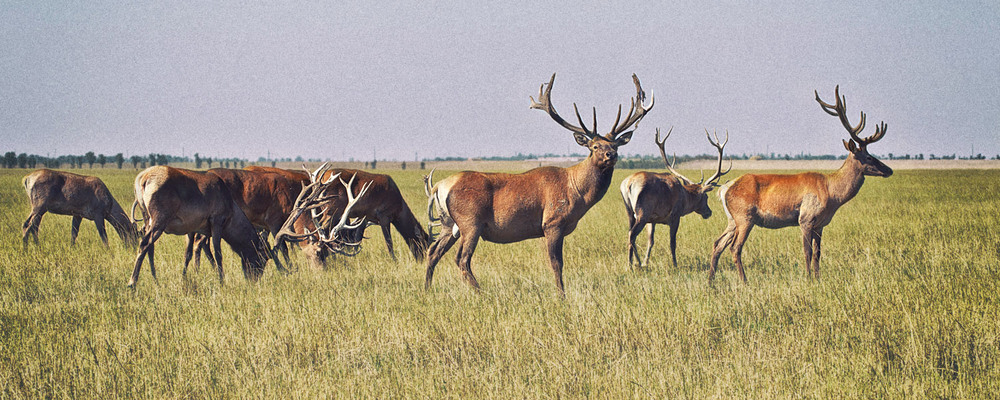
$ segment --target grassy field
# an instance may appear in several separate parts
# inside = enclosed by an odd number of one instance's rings
[[[125,288],[135,254],[112,235],[112,248],[103,249],[92,223],[85,221],[76,248],[69,247],[70,217],[48,214],[42,221],[41,246],[21,250],[20,226],[28,211],[20,179],[28,170],[1,170],[0,187],[0,398],[91,398],[95,397],[236,398],[362,397],[367,398],[771,398],[775,397],[928,398],[985,398],[1000,394],[1000,170],[899,171],[889,179],[871,179],[825,230],[821,282],[806,278],[798,229],[754,230],[744,252],[749,284],[740,283],[727,253],[714,286],[706,284],[709,247],[726,223],[717,198],[711,198],[715,215],[707,221],[692,215],[681,220],[677,269],[668,266],[667,229],[660,229],[650,269],[630,270],[625,253],[626,219],[616,187],[629,171],[618,171],[611,190],[566,240],[566,299],[558,297],[540,240],[504,245],[481,243],[472,264],[484,290],[477,293],[465,285],[452,261],[454,250],[439,265],[431,292],[423,291],[424,268],[406,256],[392,262],[376,229],[358,257],[336,260],[324,270],[310,270],[300,252],[292,253],[302,267],[291,275],[276,274],[272,265],[256,285],[243,281],[235,254],[224,252],[227,281],[222,288],[208,265],[181,277],[183,238],[166,235],[157,247],[158,283],[144,267],[137,290]],[[421,220],[425,203],[418,170],[391,172]],[[121,204],[130,204],[133,170],[89,170],[103,178]]]

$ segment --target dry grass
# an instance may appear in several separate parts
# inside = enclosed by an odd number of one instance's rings
[[[614,187],[627,174],[620,170],[610,192],[583,220],[566,242],[566,299],[557,296],[541,243],[536,240],[507,245],[481,244],[472,263],[484,291],[475,293],[463,283],[448,254],[437,271],[432,291],[422,291],[424,267],[405,257],[393,263],[375,229],[359,257],[338,260],[322,272],[305,268],[286,276],[270,268],[258,284],[243,282],[234,253],[224,252],[227,283],[221,288],[208,267],[181,277],[182,237],[165,237],[156,251],[160,280],[154,282],[145,268],[136,291],[125,287],[135,253],[114,238],[110,249],[102,248],[93,226],[85,223],[76,249],[68,247],[69,217],[49,215],[42,222],[41,246],[21,250],[20,225],[28,210],[19,178],[28,171],[3,170],[0,181],[0,398],[70,397],[241,398],[337,397],[396,398],[572,398],[971,397],[990,397],[999,392],[1000,316],[1000,171],[899,171],[890,179],[870,179],[857,198],[841,210],[825,232],[822,282],[809,281],[804,273],[798,230],[754,230],[744,253],[750,285],[742,285],[726,259],[714,288],[705,282],[710,243],[726,224],[720,212],[708,220],[688,216],[682,220],[677,269],[668,267],[666,228],[660,230],[651,269],[630,271],[625,254],[625,215]],[[424,205],[419,170],[391,172],[418,216]],[[134,171],[92,170],[106,181],[120,202],[129,203]]]

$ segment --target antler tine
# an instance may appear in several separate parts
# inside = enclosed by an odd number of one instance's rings
[[[860,114],[860,121],[856,126],[852,126],[847,116],[846,96],[839,95],[839,84],[835,88],[836,105],[831,105],[821,100],[818,94],[818,91],[814,91],[816,95],[816,99],[819,103],[824,111],[833,116],[837,116],[853,140],[861,147],[869,143],[862,139],[857,135],[864,129],[866,122],[866,114],[862,111]]]
[[[665,164],[665,166],[672,174],[676,176],[683,181],[684,184],[691,184],[694,182],[681,174],[673,168],[673,163],[669,162],[665,150],[664,145],[666,140],[672,132],[672,126],[662,140],[659,139],[660,135],[660,129],[656,127],[656,133],[654,140],[659,148],[660,152]],[[674,157],[674,164],[676,161],[676,154]]]
[[[707,139],[717,149],[719,154],[717,170],[715,174],[710,177],[705,185],[717,185],[717,181],[724,175],[728,173],[732,170],[732,160],[730,157],[730,166],[726,171],[722,172],[722,167],[724,151],[724,147],[728,142],[729,138],[728,129],[726,131],[726,139],[721,144],[716,130],[714,131],[715,137],[715,141],[713,141],[706,128],[705,130]]]
[[[865,139],[865,144],[870,144],[878,141],[882,139],[885,134],[887,129],[887,125],[883,122],[876,126],[876,133],[871,136]]]
[[[582,120],[581,114],[579,113],[578,108],[576,103],[573,104],[576,116],[580,125],[580,129],[582,129],[583,133],[589,137],[594,137],[594,131],[588,130],[585,124]],[[595,128],[596,126],[596,106],[595,108]]]
[[[353,224],[348,224],[348,218],[350,210],[357,202],[368,190],[374,181],[366,182],[357,195],[354,195],[351,188],[357,175],[355,173],[349,182],[345,182],[340,178],[341,183],[345,186],[348,198],[348,202],[338,223],[330,229],[327,235],[331,238],[335,237],[338,232],[344,229],[351,229],[359,227],[361,223]]]
[[[542,110],[549,114],[553,120],[565,128],[576,133],[585,135],[591,139],[595,134],[587,131],[585,127],[578,127],[571,124],[558,115],[551,102],[551,92],[554,82],[556,74],[554,72],[547,87],[543,82],[540,88],[537,101],[533,98],[529,96],[531,103],[529,108]],[[584,125],[581,118],[581,126]],[[573,108],[576,108],[575,103]]]
[[[637,94],[632,100],[632,105],[630,108],[630,113],[621,126],[615,125],[611,131],[605,136],[610,140],[614,140],[617,136],[638,123],[655,104],[655,97],[651,95],[651,101],[648,107],[643,105],[646,97],[645,93],[642,89],[637,75],[633,74],[632,77],[636,88]]]

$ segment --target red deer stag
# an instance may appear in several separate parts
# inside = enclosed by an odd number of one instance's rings
[[[138,241],[139,234],[135,225],[116,201],[106,186],[99,178],[46,169],[39,169],[25,176],[22,181],[31,205],[31,211],[22,226],[22,235],[23,245],[27,247],[29,234],[38,245],[38,232],[41,219],[46,212],[72,216],[71,244],[75,244],[83,217],[94,221],[100,237],[105,246],[109,246],[105,226],[105,219],[109,222],[126,245],[134,247]]]
[[[667,158],[664,145],[672,130],[661,141],[659,129],[657,129],[655,140],[669,173],[638,172],[625,178],[621,184],[620,189],[629,221],[628,248],[629,263],[640,260],[635,244],[636,238],[644,227],[647,227],[648,245],[644,260],[639,266],[648,265],[654,241],[655,224],[667,224],[670,228],[670,249],[674,268],[677,268],[676,251],[676,237],[681,216],[696,212],[705,219],[711,217],[712,212],[708,205],[708,193],[716,187],[719,179],[731,169],[722,172],[723,150],[729,139],[727,130],[725,142],[720,142],[717,134],[714,142],[706,129],[707,140],[718,150],[718,165],[716,173],[707,180],[696,183],[677,172]]]
[[[361,186],[356,196],[351,189],[354,185],[356,176],[352,176],[350,182],[344,182],[340,177],[340,173],[329,174],[328,164],[324,164],[309,174],[309,184],[303,186],[294,203],[293,209],[286,220],[275,234],[276,247],[282,245],[287,241],[305,243],[304,248],[313,262],[323,263],[327,255],[334,253],[353,255],[347,248],[357,246],[361,239],[344,233],[363,229],[367,223],[363,218],[352,224],[348,223],[353,208],[372,186],[371,182]],[[339,217],[331,211],[335,208],[330,202],[347,197]],[[334,192],[330,187],[335,180],[339,180],[344,187],[346,196]]]
[[[330,168],[326,175],[339,173],[343,176],[356,176],[357,180],[351,190],[360,190],[363,185],[371,185],[365,200],[360,202],[352,210],[350,218],[364,218],[372,224],[380,226],[390,255],[395,260],[394,248],[390,228],[391,224],[404,239],[413,256],[418,262],[423,261],[430,238],[406,203],[393,179],[389,175],[371,173],[359,170]],[[277,172],[290,175],[294,174],[308,183],[309,176],[301,172],[268,167],[246,167],[262,171]],[[334,199],[330,204],[333,210],[342,210],[346,203],[346,197],[342,196]],[[334,194],[343,194],[346,189],[339,187],[330,187]],[[296,228],[300,230],[304,228],[302,220]],[[357,232],[354,236],[360,236],[362,232]],[[365,229],[363,224],[359,229]]]
[[[154,166],[142,171],[135,179],[134,188],[136,200],[132,209],[138,206],[146,223],[129,286],[134,287],[138,279],[143,259],[148,256],[150,271],[155,280],[154,247],[155,243],[163,233],[186,235],[197,233],[211,237],[214,256],[221,284],[224,280],[220,243],[224,239],[240,257],[245,277],[251,280],[257,280],[263,272],[269,250],[261,237],[236,203],[225,183],[217,175],[163,166]]]
[[[791,175],[757,174],[744,175],[724,185],[718,192],[729,221],[728,226],[714,243],[708,280],[713,280],[720,254],[730,245],[734,261],[741,279],[746,282],[741,253],[744,244],[752,228],[756,225],[771,229],[798,225],[802,232],[807,273],[819,277],[822,230],[829,223],[838,209],[857,194],[867,176],[890,177],[894,171],[869,153],[866,146],[884,138],[887,127],[884,122],[877,126],[874,134],[864,139],[858,136],[865,126],[865,114],[861,112],[858,126],[852,126],[847,117],[845,98],[840,96],[838,85],[835,90],[836,103],[831,105],[821,100],[816,91],[816,100],[828,114],[838,117],[851,138],[843,142],[849,153],[841,168],[830,174],[810,172]]]
[[[559,116],[549,100],[555,77],[554,73],[548,85],[542,85],[537,103],[532,97],[530,108],[543,110],[561,126],[571,131],[577,143],[589,149],[590,153],[586,159],[569,168],[541,167],[519,174],[463,172],[443,180],[430,190],[431,201],[436,202],[442,221],[443,234],[429,247],[425,287],[430,288],[435,267],[441,257],[459,240],[456,262],[468,284],[477,289],[479,285],[471,269],[471,260],[480,238],[494,243],[510,243],[532,238],[545,237],[551,267],[559,293],[564,293],[563,274],[563,239],[572,232],[586,212],[603,197],[610,185],[617,158],[617,148],[629,142],[635,126],[654,105],[644,106],[645,96],[637,77],[633,75],[636,94],[627,117],[620,126],[621,106],[611,131],[603,136],[597,134],[596,107],[593,126],[588,130],[577,109],[576,115],[581,126],[574,126]]]

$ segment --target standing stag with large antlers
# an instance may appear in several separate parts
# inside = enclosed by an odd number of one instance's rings
[[[728,246],[732,246],[733,258],[741,279],[746,282],[741,253],[744,244],[752,228],[756,225],[771,229],[798,225],[802,232],[807,273],[818,278],[823,228],[829,223],[837,210],[856,195],[864,182],[866,176],[888,177],[894,173],[891,169],[868,152],[867,146],[883,138],[887,128],[884,122],[878,125],[873,135],[863,139],[858,136],[865,126],[865,114],[861,112],[858,126],[852,126],[847,117],[845,98],[839,95],[839,85],[835,90],[836,101],[834,105],[822,101],[816,91],[816,100],[827,114],[838,117],[851,138],[843,142],[849,154],[840,169],[828,175],[812,172],[789,175],[759,174],[747,174],[723,186],[719,193],[729,220],[728,226],[714,244],[708,280],[713,279],[721,252]]]
[[[627,117],[621,122],[621,106],[611,131],[604,136],[597,134],[596,107],[593,126],[589,130],[576,110],[579,126],[572,125],[559,116],[551,103],[550,96],[555,77],[554,73],[546,88],[543,83],[537,103],[532,97],[531,108],[545,111],[556,122],[573,133],[576,142],[590,150],[589,156],[578,164],[567,168],[541,167],[519,174],[463,172],[441,181],[430,190],[431,201],[436,203],[442,222],[443,233],[429,248],[425,287],[430,288],[435,267],[439,260],[456,242],[460,241],[456,262],[468,284],[477,289],[479,285],[471,269],[471,259],[480,238],[494,243],[510,243],[532,238],[545,237],[550,262],[559,292],[564,294],[563,275],[563,241],[575,228],[587,211],[603,197],[610,185],[617,156],[617,148],[629,142],[635,126],[654,105],[644,106],[645,96],[637,77],[633,75],[636,93]]]
[[[660,141],[660,132],[657,127],[655,140],[669,173],[638,172],[625,178],[619,187],[629,220],[628,253],[630,265],[640,259],[635,244],[636,238],[643,228],[647,226],[648,244],[644,260],[639,266],[648,265],[654,241],[655,224],[667,224],[670,228],[670,247],[673,265],[676,269],[676,237],[681,217],[691,213],[697,213],[707,220],[712,214],[707,201],[709,192],[718,186],[718,180],[730,170],[722,171],[723,150],[729,139],[727,130],[725,141],[720,141],[717,132],[714,142],[706,129],[706,138],[718,150],[718,167],[716,173],[708,179],[696,183],[677,172],[666,156],[664,145],[672,130]]]

